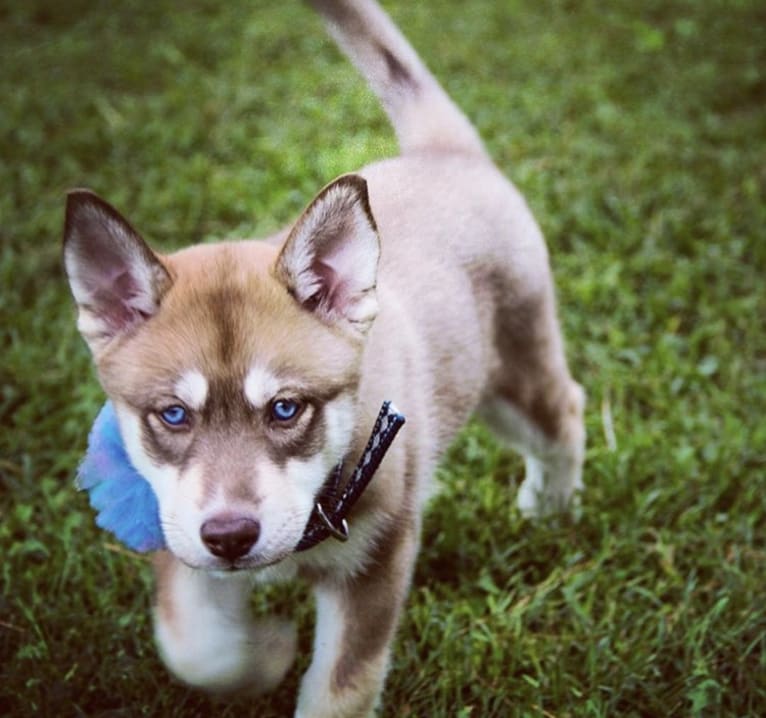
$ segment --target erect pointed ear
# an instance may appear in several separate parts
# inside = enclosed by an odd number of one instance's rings
[[[167,269],[128,222],[110,205],[89,190],[78,189],[68,193],[64,234],[64,262],[71,289],[78,308],[78,327],[94,353],[112,338],[139,325],[157,312],[161,299],[172,283]]]
[[[358,175],[344,175],[325,187],[305,210],[290,233],[276,264],[276,275],[300,304],[323,320],[332,323],[341,323],[362,334],[368,330],[377,313],[376,284],[380,248],[376,225],[370,209],[366,181]]]

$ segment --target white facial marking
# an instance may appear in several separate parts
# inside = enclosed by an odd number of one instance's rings
[[[280,388],[279,380],[267,369],[259,365],[255,365],[250,370],[245,379],[244,386],[244,392],[247,399],[253,407],[259,409],[265,407],[268,402],[275,397]]]
[[[139,417],[124,405],[114,404],[126,451],[135,468],[150,484],[158,500],[161,522],[165,539],[169,549],[177,556],[191,562],[196,558],[205,554],[205,549],[200,539],[197,503],[201,498],[203,490],[201,474],[196,467],[191,467],[184,476],[184,482],[179,481],[180,476],[177,468],[169,465],[157,465],[144,450],[141,438],[142,431]]]
[[[121,433],[127,454],[136,469],[151,485],[157,497],[161,507],[171,502],[177,480],[178,472],[175,467],[167,465],[159,466],[154,463],[144,450],[142,443],[142,432],[140,418],[130,409],[120,403],[115,403],[115,409]]]
[[[204,405],[207,398],[208,390],[208,383],[206,378],[197,370],[189,370],[184,373],[176,383],[174,387],[175,395],[190,408],[196,410],[200,410]]]

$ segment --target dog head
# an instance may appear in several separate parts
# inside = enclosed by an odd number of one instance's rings
[[[380,245],[362,177],[343,176],[320,192],[297,221],[281,248],[255,241],[197,245],[165,257],[154,252],[115,209],[89,191],[75,190],[68,197],[64,242],[65,267],[78,310],[78,327],[92,352],[102,385],[114,404],[129,457],[154,488],[168,549],[191,567],[213,569],[250,568],[274,564],[290,553],[301,538],[318,492],[331,470],[348,450],[356,419],[356,394],[366,336],[377,312],[375,287]]]

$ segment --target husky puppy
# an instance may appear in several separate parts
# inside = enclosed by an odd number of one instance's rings
[[[248,597],[254,581],[300,576],[313,584],[317,615],[313,660],[302,681],[295,715],[304,718],[336,718],[373,715],[383,689],[393,637],[407,593],[418,548],[422,511],[439,458],[472,413],[480,413],[503,441],[523,453],[527,471],[516,502],[526,515],[562,510],[580,488],[584,449],[583,392],[568,371],[556,316],[553,284],[544,240],[523,198],[494,166],[475,130],[444,92],[396,27],[373,0],[311,0],[338,43],[382,102],[399,139],[400,155],[336,179],[319,192],[295,223],[267,241],[232,241],[192,246],[166,256],[155,252],[114,208],[87,190],[74,190],[68,197],[64,243],[65,266],[78,311],[78,326],[93,355],[102,386],[113,404],[129,457],[156,493],[167,550],[156,554],[155,638],[168,669],[186,683],[216,692],[270,690],[280,682],[293,661],[296,643],[292,625],[248,615]],[[363,450],[382,400],[393,399],[408,421],[352,513],[349,541],[327,540],[304,552],[295,551],[327,477],[344,457],[352,466]]]

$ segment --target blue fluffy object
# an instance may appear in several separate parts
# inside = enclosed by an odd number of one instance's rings
[[[142,553],[161,549],[166,546],[160,522],[157,498],[150,484],[133,466],[126,452],[112,403],[107,402],[98,415],[90,432],[87,452],[79,468],[77,479],[77,487],[88,492],[91,506],[97,511],[96,524],[114,535],[130,549]]]

